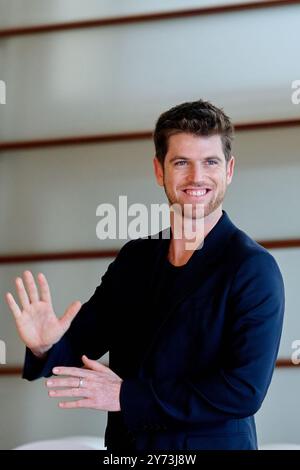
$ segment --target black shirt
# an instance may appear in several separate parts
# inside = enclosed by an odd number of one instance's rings
[[[153,296],[151,302],[154,323],[153,325],[155,329],[156,323],[156,319],[159,323],[161,316],[168,307],[169,305],[175,290],[175,284],[180,283],[180,278],[188,268],[188,262],[184,265],[180,266],[175,266],[165,257],[162,261],[160,265],[160,269],[157,278],[153,287]],[[153,329],[151,333],[154,333]]]

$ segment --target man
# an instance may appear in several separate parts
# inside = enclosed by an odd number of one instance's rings
[[[110,265],[91,299],[81,307],[79,302],[73,303],[59,320],[53,312],[48,284],[43,274],[38,274],[39,291],[29,270],[16,283],[21,309],[11,294],[7,293],[7,302],[14,315],[19,333],[27,347],[24,377],[30,380],[43,376],[49,377],[54,372],[55,376],[47,381],[50,397],[73,397],[72,401],[60,401],[61,408],[85,407],[109,411],[105,440],[108,451],[127,450],[257,449],[254,415],[261,405],[270,383],[279,347],[284,309],[284,289],[281,274],[273,257],[232,223],[222,207],[226,189],[233,177],[234,159],[231,153],[233,127],[225,113],[210,103],[200,100],[177,106],[162,114],[157,122],[154,134],[155,148],[154,169],[158,184],[164,187],[170,206],[178,207],[171,214],[171,239],[160,237],[132,240],[123,246],[117,257]],[[177,209],[183,208],[184,220],[191,220],[191,231],[200,217],[204,231],[193,249],[187,249],[190,233],[183,231],[181,238],[173,236]],[[95,361],[109,350],[109,368]]]

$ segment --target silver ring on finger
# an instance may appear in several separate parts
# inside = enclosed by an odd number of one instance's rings
[[[83,378],[81,378],[83,377],[79,378],[79,381],[78,388],[83,388]]]

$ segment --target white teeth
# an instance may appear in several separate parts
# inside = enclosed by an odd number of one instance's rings
[[[206,189],[204,190],[196,190],[198,191],[192,190],[188,190],[184,191],[189,195],[194,196],[202,196],[206,194],[207,190]]]

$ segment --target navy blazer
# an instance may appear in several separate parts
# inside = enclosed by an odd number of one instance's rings
[[[284,308],[284,288],[281,273],[272,255],[235,226],[223,210],[222,217],[206,237],[202,248],[195,251],[189,261],[189,267],[179,281],[169,305],[165,310],[150,341],[144,339],[146,328],[149,301],[162,258],[166,256],[170,240],[158,238],[143,238],[127,242],[109,267],[91,299],[84,304],[65,335],[49,352],[45,361],[38,360],[27,349],[23,376],[29,380],[50,375],[53,367],[60,365],[82,366],[81,358],[83,354],[96,360],[109,350],[109,366],[123,379],[120,395],[121,412],[109,412],[105,440],[108,450],[170,450],[257,449],[254,415],[261,406],[270,383],[278,351],[282,328]]]

